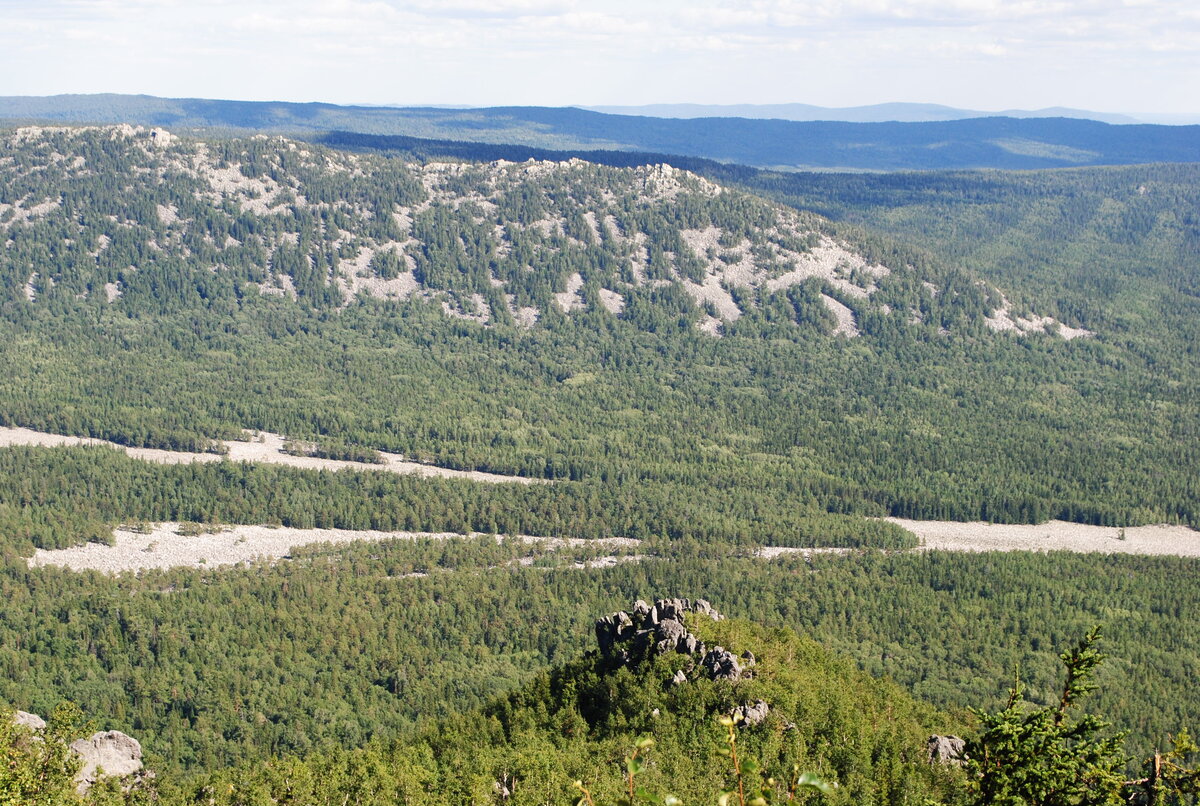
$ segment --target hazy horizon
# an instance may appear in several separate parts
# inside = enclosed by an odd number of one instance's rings
[[[1088,0],[1055,6],[1011,4],[996,0],[856,0],[830,7],[811,0],[755,0],[745,3],[667,0],[650,8],[619,0],[597,7],[574,0],[207,0],[185,3],[176,0],[2,0],[0,96],[111,93],[242,100],[421,106],[636,106],[648,104],[805,104],[836,108],[864,106],[911,98],[952,107],[995,111],[1062,107],[1135,116],[1197,115],[1196,101],[1179,87],[1200,86],[1200,12],[1184,0]]]

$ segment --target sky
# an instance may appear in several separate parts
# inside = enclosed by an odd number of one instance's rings
[[[1200,2],[1193,0],[724,0],[159,0],[0,0],[0,95],[119,92],[178,97],[383,104],[578,105],[801,103],[842,107],[896,101],[936,103],[988,111],[1066,106],[1105,112],[1200,114]]]

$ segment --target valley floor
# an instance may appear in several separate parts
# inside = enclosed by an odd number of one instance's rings
[[[58,566],[75,570],[94,570],[109,574],[184,566],[209,568],[285,558],[301,546],[320,544],[338,545],[363,541],[446,539],[463,536],[454,533],[404,532],[235,525],[221,526],[198,534],[182,532],[178,523],[162,523],[141,530],[115,529],[113,546],[91,543],[66,549],[38,550],[29,561],[30,567]],[[1114,528],[1055,521],[1034,525],[1023,525],[887,519],[919,536],[922,550],[966,552],[1003,551],[1059,551],[1200,557],[1200,533],[1185,526],[1166,525]],[[600,540],[536,537],[519,534],[515,539],[547,551],[600,544],[615,550],[636,548],[641,541],[617,537]],[[849,553],[852,549],[765,547],[757,555],[767,560],[784,554]],[[630,554],[589,560],[590,565],[635,559]]]
[[[160,464],[181,464],[218,462],[224,460],[284,465],[303,469],[377,471],[433,477],[464,479],[485,482],[546,483],[541,479],[450,469],[410,461],[397,454],[378,452],[383,462],[378,464],[295,455],[284,452],[285,437],[267,432],[245,432],[247,439],[220,442],[228,454],[200,453],[125,446],[97,439],[52,434],[19,427],[0,427],[0,448],[14,446],[36,446],[49,447],[79,445],[104,445],[121,450],[133,458]]]
[[[968,551],[1046,551],[1063,550],[1084,553],[1111,553],[1200,557],[1200,532],[1183,525],[1152,525],[1120,528],[1088,525],[1055,520],[1040,524],[992,524],[981,522],[921,521],[889,517],[888,520],[913,533],[921,540],[921,547],[927,550]]]
[[[163,523],[136,530],[126,528],[114,530],[114,543],[111,547],[95,543],[58,550],[38,550],[29,561],[30,567],[59,566],[79,571],[92,570],[113,574],[128,571],[186,566],[206,568],[285,558],[301,546],[320,544],[336,545],[363,541],[445,539],[467,536],[453,533],[403,532],[235,525],[214,527],[199,534],[181,533],[180,524]],[[636,547],[641,541],[627,538],[596,540],[538,537],[519,535],[514,538],[534,548],[552,550],[599,545],[616,550]],[[588,564],[609,564],[627,556],[589,559]]]

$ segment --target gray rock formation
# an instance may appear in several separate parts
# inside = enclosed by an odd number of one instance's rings
[[[114,777],[123,778],[136,775],[139,779],[143,776],[142,751],[140,744],[137,740],[119,731],[96,732],[88,739],[78,739],[69,746],[70,751],[80,758],[82,765],[76,776],[77,791],[84,795],[100,777]],[[12,721],[37,733],[44,731],[48,724],[38,715],[16,710]]]
[[[598,619],[595,624],[596,637],[602,654],[607,655],[613,654],[615,644],[626,641],[633,636],[636,631],[634,624],[629,614],[623,611],[619,611],[608,616]],[[640,600],[637,604],[643,604]]]
[[[139,773],[142,769],[142,751],[139,741],[119,731],[96,732],[88,739],[78,739],[70,745],[70,749],[82,759],[83,765],[77,776],[80,792],[85,791],[98,780],[100,771],[107,777],[125,777]]]
[[[675,652],[690,634],[682,622],[673,618],[665,618],[656,624],[654,631],[655,645],[655,651],[660,654]]]
[[[952,735],[931,735],[927,743],[928,762],[935,764],[963,765],[965,758],[963,753],[965,743],[962,738]]]
[[[18,710],[14,713],[13,720],[14,724],[25,727],[34,731],[43,731],[46,727],[46,722],[38,715]]]
[[[699,662],[698,668],[703,669],[711,679],[737,680],[752,674],[746,671],[756,663],[752,652],[744,653],[741,660],[720,646],[709,650],[704,643],[687,629],[687,619],[698,616],[715,620],[724,619],[707,601],[702,599],[672,598],[657,601],[652,605],[640,600],[628,611],[620,611],[598,619],[595,624],[597,642],[603,656],[621,665],[636,665],[649,656],[676,653],[691,656]],[[688,674],[680,670],[670,682],[675,686],[687,682]]]
[[[763,700],[759,699],[755,703],[739,706],[735,708],[732,714],[736,721],[740,716],[740,723],[749,726],[754,726],[762,723],[768,716],[770,709],[769,704]]]
[[[716,646],[705,654],[701,663],[711,679],[739,680],[743,671],[737,657],[722,647]]]

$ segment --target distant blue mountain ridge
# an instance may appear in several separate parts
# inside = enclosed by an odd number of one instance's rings
[[[770,118],[719,117],[677,118],[611,114],[578,108],[520,107],[471,108],[338,106],[333,104],[174,99],[137,95],[63,95],[44,97],[0,97],[0,119],[16,122],[122,123],[173,128],[277,132],[301,137],[322,135],[333,131],[569,150],[608,150],[657,152],[774,169],[868,171],[974,169],[1024,169],[1161,162],[1200,162],[1200,126],[1122,125],[1072,117],[1021,118],[1000,116],[917,122],[797,121]]]
[[[581,108],[608,114],[634,115],[669,118],[737,117],[752,119],[776,119],[794,121],[889,122],[933,122],[991,117],[1034,118],[1070,118],[1092,120],[1113,124],[1134,124],[1166,121],[1145,119],[1133,115],[1097,112],[1065,107],[1053,107],[1035,110],[1020,110],[986,111],[958,108],[937,104],[893,102],[851,107],[825,107],[799,103],[714,105],[700,104],[657,104],[634,106],[585,106]],[[1200,123],[1199,114],[1191,122]]]

